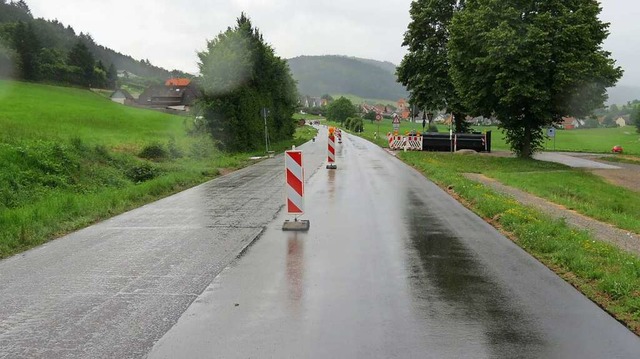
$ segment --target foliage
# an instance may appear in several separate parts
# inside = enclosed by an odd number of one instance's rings
[[[143,148],[138,155],[141,158],[152,160],[161,160],[165,159],[170,156],[168,152],[161,143],[154,143],[149,145],[148,145]]]
[[[449,62],[447,55],[447,45],[449,41],[449,27],[454,14],[463,8],[464,1],[456,0],[418,0],[411,3],[410,13],[412,21],[409,25],[402,45],[408,47],[408,52],[404,57],[397,70],[398,79],[411,92],[410,103],[422,109],[431,110],[443,110],[447,112],[453,112],[455,117],[455,132],[460,133],[465,133],[469,131],[469,125],[465,120],[466,112],[452,83]]]
[[[371,121],[372,124],[376,119],[377,113],[374,111],[370,111],[366,113],[363,116],[364,119]]]
[[[34,31],[33,27],[31,23],[18,22],[13,31],[13,45],[15,50],[18,55],[18,66],[20,70],[20,77],[26,80],[37,80],[40,78],[39,63],[38,57],[41,46],[40,42]]]
[[[355,117],[357,112],[355,107],[352,102],[348,99],[344,97],[340,97],[340,98],[331,103],[327,108],[327,117],[329,120],[338,122],[342,124],[347,118],[351,117]]]
[[[361,132],[364,130],[364,126],[363,119],[359,117],[349,117],[345,122],[345,127],[350,130],[357,133]]]
[[[451,65],[451,73],[454,85],[470,112],[486,116],[495,115],[500,121],[513,151],[519,156],[528,157],[541,148],[544,139],[543,128],[561,120],[564,115],[583,117],[602,105],[606,97],[605,89],[615,84],[622,74],[621,68],[615,67],[610,54],[602,49],[602,43],[606,38],[608,25],[597,19],[601,10],[596,0],[569,2],[558,0],[532,1],[524,2],[516,0],[467,0],[463,11],[456,12],[450,27],[450,40],[448,44],[448,55]]]
[[[198,54],[200,61],[199,65],[202,76],[204,97],[200,104],[210,133],[222,149],[229,151],[253,150],[263,145],[264,132],[264,108],[268,109],[266,117],[270,140],[275,141],[290,139],[295,129],[295,125],[292,119],[298,101],[295,84],[286,62],[275,55],[274,50],[266,44],[260,31],[254,27],[243,12],[238,19],[235,28],[229,28],[207,44],[206,50]]]
[[[640,106],[637,106],[633,112],[631,116],[631,119],[632,121],[635,125],[638,133],[640,133]]]

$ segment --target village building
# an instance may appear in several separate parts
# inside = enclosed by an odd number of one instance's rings
[[[131,104],[135,102],[135,98],[127,91],[122,89],[117,89],[119,90],[116,90],[111,94],[110,99],[114,102],[116,102],[124,105],[125,104]]]
[[[153,108],[168,108],[176,110],[189,111],[190,107],[194,105],[196,101],[202,94],[191,80],[184,78],[174,78],[166,81],[164,84],[151,86],[144,91],[138,98],[138,105],[147,106]]]

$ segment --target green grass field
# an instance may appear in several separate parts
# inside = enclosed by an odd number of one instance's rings
[[[250,156],[263,155],[264,150],[255,153],[225,154],[217,151],[209,136],[193,130],[193,120],[189,117],[169,115],[160,112],[127,107],[114,103],[100,95],[83,90],[0,80],[0,259],[42,243],[52,238],[200,183],[219,175],[221,169],[240,168],[251,163]],[[280,151],[310,140],[315,134],[315,128],[301,127],[293,140],[272,144],[272,149]]]
[[[562,130],[556,130],[555,147],[555,151],[578,152],[603,153],[610,153],[613,146],[619,145],[623,147],[625,154],[640,155],[640,134],[636,132],[636,127],[629,127],[588,129]],[[481,132],[491,130],[494,135],[492,138],[492,145],[494,150],[510,150],[500,130],[494,126],[480,126],[473,128]],[[548,139],[545,143],[545,151],[554,151],[554,139]]]

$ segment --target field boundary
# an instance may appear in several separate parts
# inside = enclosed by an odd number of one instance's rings
[[[614,244],[620,248],[636,255],[640,255],[640,235],[616,227],[612,225],[581,214],[558,204],[536,196],[516,188],[505,185],[494,179],[481,174],[471,173],[465,173],[464,176],[469,179],[486,185],[499,192],[511,196],[524,205],[531,206],[555,218],[564,219],[566,223],[580,230],[587,230],[596,239]]]

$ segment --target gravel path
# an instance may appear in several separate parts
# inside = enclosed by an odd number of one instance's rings
[[[473,174],[467,173],[465,177],[489,186],[497,191],[511,196],[520,202],[526,205],[532,206],[539,210],[556,218],[564,218],[568,224],[581,229],[585,229],[591,232],[596,239],[608,242],[635,254],[640,254],[640,236],[617,228],[611,225],[583,215],[559,205],[515,188],[507,186],[495,180],[480,174]]]

